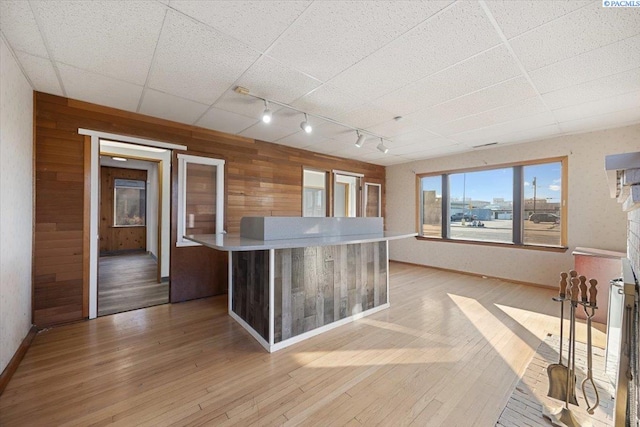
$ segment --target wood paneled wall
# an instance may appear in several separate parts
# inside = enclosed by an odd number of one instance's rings
[[[34,268],[34,321],[39,327],[83,318],[83,237],[83,220],[84,184],[89,175],[84,166],[84,138],[76,132],[82,128],[152,139],[186,145],[190,154],[220,158],[226,160],[225,171],[225,230],[237,233],[242,216],[302,215],[302,167],[324,170],[336,169],[365,174],[365,181],[384,184],[385,174],[384,167],[310,152],[177,123],[102,106],[36,92],[35,96],[36,134],[35,148],[36,164],[36,225]],[[172,167],[171,301],[176,302],[220,293],[226,290],[226,255],[201,247],[176,248],[176,182],[177,160],[174,152]]]
[[[114,227],[114,187],[115,179],[126,179],[147,181],[147,170],[142,170],[128,169],[104,166],[101,166],[100,205],[100,229],[99,233],[100,237],[99,249],[101,254],[106,253],[110,253],[119,251],[142,250],[146,250],[146,226],[126,227]]]

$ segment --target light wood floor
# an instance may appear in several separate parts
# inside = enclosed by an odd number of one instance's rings
[[[0,399],[0,426],[47,425],[221,425],[342,425],[493,426],[517,381],[545,335],[559,331],[558,308],[550,299],[554,291],[412,266],[391,263],[391,308],[270,355],[226,314],[226,296],[133,311],[43,331],[38,336]],[[597,330],[593,337],[601,347],[605,336]],[[577,335],[583,339],[585,331],[582,323]]]
[[[169,289],[168,282],[157,283],[157,262],[147,252],[122,255],[104,256],[99,258],[98,301],[98,316],[102,316],[167,303],[169,299]]]

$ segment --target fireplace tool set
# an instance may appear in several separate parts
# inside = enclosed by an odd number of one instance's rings
[[[589,427],[593,424],[587,420],[582,420],[571,411],[569,404],[578,406],[576,395],[575,357],[576,311],[580,305],[585,313],[587,321],[587,374],[581,385],[582,392],[587,406],[587,412],[592,415],[599,404],[599,397],[593,377],[592,370],[592,358],[591,321],[597,308],[597,280],[590,278],[588,287],[586,276],[578,276],[577,272],[572,270],[569,274],[562,272],[559,287],[559,296],[552,299],[560,303],[560,331],[559,362],[548,366],[549,387],[548,396],[565,403],[562,407],[550,408],[543,406],[543,415],[551,420],[554,426],[571,427]],[[569,324],[568,353],[566,364],[563,364],[563,337],[564,309],[565,301],[569,303],[570,312],[569,317]],[[596,400],[591,405],[587,392],[587,387],[592,387]]]

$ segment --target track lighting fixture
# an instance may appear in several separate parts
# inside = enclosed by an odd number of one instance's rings
[[[262,121],[267,124],[271,122],[272,118],[272,113],[268,106],[268,102],[265,98],[264,102],[265,108],[262,115]]]
[[[261,117],[262,122],[269,124],[273,118],[272,112],[269,107],[270,103],[304,114],[304,119],[300,124],[300,128],[306,133],[311,133],[313,128],[309,121],[309,114],[289,104],[283,103],[273,99],[268,99],[251,93],[249,89],[241,86],[237,86],[233,89],[237,94],[242,95],[249,96],[255,99],[264,101],[264,110]],[[384,144],[383,138],[371,132],[366,131],[366,135],[362,133],[362,129],[354,127],[325,116],[314,114],[310,115],[323,121],[332,123],[345,128],[356,131],[357,135],[355,146],[359,148],[363,147],[365,142],[368,137],[379,138],[381,142],[377,145],[377,149],[383,153],[387,153],[389,150]],[[398,116],[393,119],[397,121],[403,118]]]
[[[377,146],[377,149],[381,152],[385,154],[390,150],[385,146],[382,138],[380,138],[380,142]]]
[[[308,122],[308,118],[307,113],[304,113],[304,120],[305,121],[301,122],[300,127],[307,133],[311,133],[312,131],[312,127],[310,123]]]

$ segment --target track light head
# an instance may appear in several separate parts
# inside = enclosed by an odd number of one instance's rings
[[[385,154],[390,150],[385,146],[382,138],[380,138],[380,142],[377,146],[377,149],[381,152]]]
[[[361,148],[363,145],[365,141],[366,137],[364,134],[360,134],[360,133],[361,132],[357,131],[358,138],[355,144],[356,147]]]
[[[301,122],[300,127],[307,133],[311,133],[312,131],[312,127],[310,123],[308,122],[308,118],[307,113],[304,113],[304,120],[305,121]]]
[[[264,100],[265,108],[262,115],[262,121],[267,124],[271,122],[272,118],[272,113],[270,109],[269,110],[268,101],[266,100]]]

